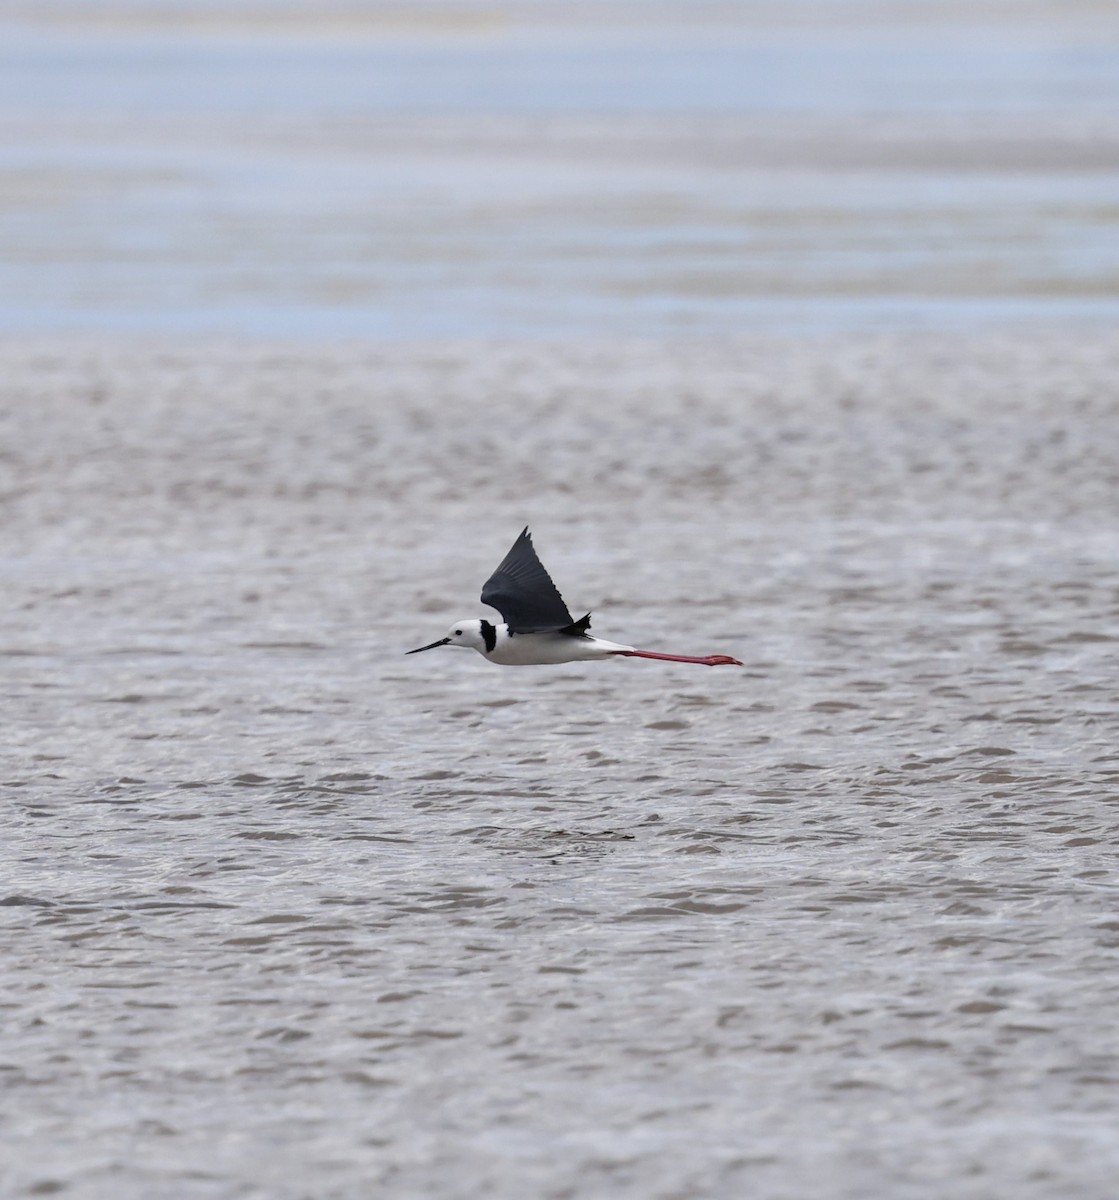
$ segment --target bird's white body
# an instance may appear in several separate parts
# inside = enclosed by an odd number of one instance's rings
[[[619,654],[632,654],[632,647],[585,635],[571,635],[552,631],[535,633],[511,633],[506,623],[494,624],[477,619],[470,619],[455,623],[448,632],[446,645],[475,649],[487,660],[500,665],[556,665],[565,663],[596,660]]]

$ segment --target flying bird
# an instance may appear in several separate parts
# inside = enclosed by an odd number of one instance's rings
[[[690,656],[643,650],[590,636],[590,613],[574,621],[563,599],[537,555],[527,526],[482,589],[481,602],[499,612],[504,621],[498,624],[485,619],[469,619],[456,622],[445,637],[406,653],[412,654],[445,646],[475,649],[489,661],[502,665],[539,665],[586,661],[621,656],[710,665],[743,665],[740,661],[727,655]]]

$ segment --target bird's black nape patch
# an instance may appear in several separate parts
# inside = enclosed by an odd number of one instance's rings
[[[492,653],[495,648],[497,639],[495,626],[487,620],[482,619],[480,623],[482,636],[484,640],[485,648],[487,653]]]

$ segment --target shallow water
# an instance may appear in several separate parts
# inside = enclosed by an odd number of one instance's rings
[[[1110,1198],[1119,1172],[1116,865],[1119,439],[1116,320],[1119,24],[1106,4],[367,5],[47,2],[0,12],[0,327],[0,576],[0,717],[4,721],[0,1193],[95,1198],[561,1197]],[[502,671],[465,652],[403,656],[479,608],[478,588],[526,521],[569,603],[607,637],[655,649],[737,654],[741,671],[638,662]]]
[[[101,1197],[564,1196],[1105,1197],[1118,1171],[1116,1006],[1119,557],[1115,338],[864,337],[687,342],[445,343],[386,349],[52,342],[3,347],[5,605],[0,622],[7,828],[2,853],[4,1193]],[[542,670],[495,669],[470,652],[403,656],[478,608],[477,589],[525,521],[568,602],[606,636],[655,648],[738,654],[742,671],[631,661]]]
[[[1060,322],[1075,327],[1119,318],[1119,18],[1108,4],[478,4],[393,6],[316,4],[44,3],[0,12],[0,333],[56,331],[273,337],[664,336]]]

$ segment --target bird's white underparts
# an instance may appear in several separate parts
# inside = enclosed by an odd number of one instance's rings
[[[455,622],[445,637],[406,653],[412,654],[445,646],[474,649],[494,664],[514,666],[559,664],[619,657],[632,657],[709,665],[743,665],[740,661],[723,653],[698,656],[648,651],[590,636],[590,613],[574,621],[561,595],[537,556],[527,526],[481,591],[481,602],[502,614],[502,623],[473,618]]]

